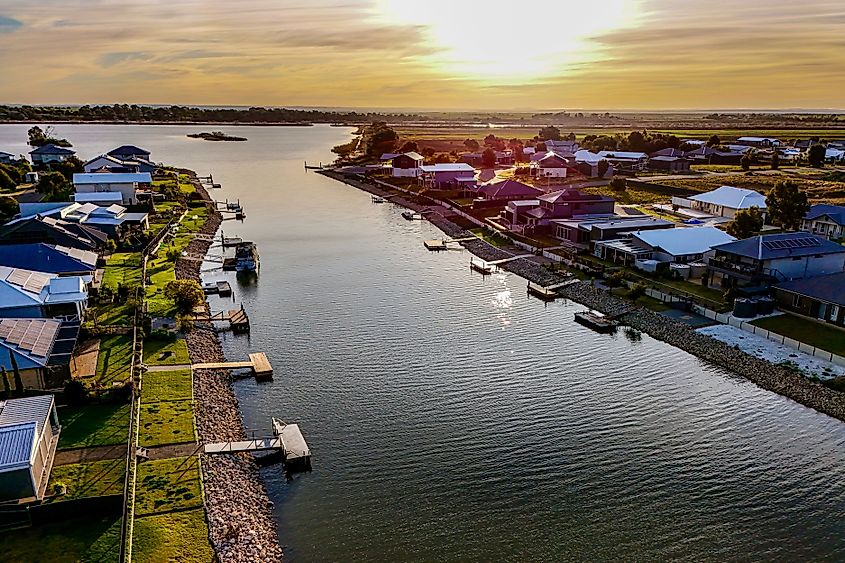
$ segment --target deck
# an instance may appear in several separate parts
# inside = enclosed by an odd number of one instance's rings
[[[554,301],[559,297],[558,293],[553,289],[536,284],[529,281],[527,289],[528,293],[544,301]]]
[[[311,452],[297,424],[286,424],[273,417],[274,434],[276,434],[281,442],[287,463],[310,463]]]
[[[273,374],[273,369],[265,353],[260,352],[258,353],[249,353],[249,361],[231,362],[215,362],[194,364],[190,367],[195,370],[200,369],[251,369],[256,376],[265,376]]]

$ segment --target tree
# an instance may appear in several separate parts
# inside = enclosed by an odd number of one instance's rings
[[[598,177],[603,178],[605,177],[610,167],[609,163],[606,159],[602,159],[598,162],[597,167]]]
[[[742,157],[740,162],[741,166],[744,171],[748,171],[750,169],[751,163],[751,158],[748,153],[747,151]]]
[[[0,169],[0,190],[5,191],[11,191],[15,189],[16,183],[4,169]]]
[[[779,226],[786,230],[796,230],[810,208],[806,192],[801,191],[796,183],[790,180],[777,181],[766,197],[766,203],[772,224]]]
[[[714,134],[708,140],[706,144],[707,147],[710,147],[719,146],[721,143],[719,136]]]
[[[5,223],[12,219],[19,211],[19,206],[16,200],[11,197],[5,196],[0,196],[0,223]]]
[[[11,395],[11,391],[10,384],[8,378],[8,374],[5,367],[0,367],[0,376],[2,376],[4,392],[4,397],[9,398]]]
[[[418,152],[418,144],[414,141],[407,141],[401,146],[400,151],[401,153],[414,152]]]
[[[73,174],[84,172],[84,164],[80,159],[75,156],[71,156],[62,162],[51,164],[51,170],[61,173],[70,183],[73,179]]]
[[[177,309],[182,313],[188,313],[201,304],[205,298],[202,288],[198,282],[194,280],[183,279],[169,282],[165,287],[165,296],[172,299]]]
[[[809,148],[807,155],[808,164],[813,167],[819,168],[823,167],[826,154],[826,149],[823,145],[816,143]]]
[[[772,155],[771,162],[771,169],[776,170],[779,168],[780,162],[780,158],[777,151],[774,151]]]
[[[28,145],[35,147],[43,145],[44,143],[43,141],[46,137],[43,130],[38,126],[32,126],[28,131]]]
[[[726,228],[727,233],[739,239],[744,239],[753,236],[762,229],[764,222],[763,216],[759,208],[755,206],[748,209],[741,210],[737,212],[733,220]]]
[[[45,196],[48,201],[65,201],[70,199],[71,185],[67,178],[62,174],[58,172],[45,172],[39,175],[39,181],[36,186],[36,190]]]
[[[466,139],[464,142],[465,147],[469,150],[475,152],[479,150],[480,149],[480,145],[477,140],[471,139]]]
[[[538,136],[540,140],[544,141],[549,140],[561,140],[561,133],[559,129],[553,125],[549,125],[541,129]]]
[[[629,291],[628,296],[631,300],[636,301],[641,297],[645,295],[646,290],[646,286],[640,283],[636,283],[638,284],[633,285]]]
[[[491,168],[495,167],[496,163],[496,154],[494,150],[490,148],[488,148],[483,151],[482,156],[482,165],[486,168]]]
[[[618,177],[620,178],[613,178],[610,182],[609,187],[614,191],[618,192],[622,192],[626,191],[627,186],[627,182],[624,178]]]
[[[24,387],[21,376],[19,368],[14,352],[9,348],[9,353],[10,361],[14,374],[15,392],[18,396],[22,395],[24,391]]]

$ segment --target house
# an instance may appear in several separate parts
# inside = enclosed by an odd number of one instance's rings
[[[15,155],[2,151],[0,151],[0,164],[11,164],[13,163],[15,159]]]
[[[457,187],[463,182],[470,181],[475,179],[475,169],[471,166],[465,163],[438,163],[440,164],[426,165],[421,166],[421,172],[420,179],[425,186],[431,189],[441,189],[453,187]]]
[[[56,274],[60,276],[81,276],[85,278],[94,276],[96,270],[98,255],[94,252],[80,250],[67,247],[38,243],[22,244],[0,245],[0,266]]]
[[[579,150],[579,145],[577,141],[571,140],[548,140],[544,142],[548,151],[552,151],[561,154],[573,154]]]
[[[661,170],[670,173],[685,173],[690,171],[691,161],[685,158],[674,156],[656,156],[649,159],[649,168],[656,170]]]
[[[553,151],[549,151],[536,161],[532,162],[531,166],[536,177],[541,178],[565,178],[569,169],[574,166],[574,159],[565,157]]]
[[[674,223],[663,219],[645,215],[623,216],[612,214],[599,214],[597,215],[583,215],[575,216],[569,219],[555,219],[550,221],[552,229],[551,235],[562,241],[587,248],[599,241],[617,239],[622,235],[634,231],[641,231],[655,229],[670,229],[674,227]]]
[[[60,277],[56,274],[26,270],[4,266],[0,266],[0,318],[47,318],[61,316],[82,316],[87,307],[88,296],[85,279],[80,276],[70,276]]]
[[[647,170],[649,158],[648,154],[641,152],[615,151],[599,151],[598,156],[607,160],[618,169],[635,170]]]
[[[781,143],[777,138],[753,137],[741,137],[736,140],[735,144],[751,147],[762,148],[766,148],[777,147]]]
[[[24,388],[42,390],[62,388],[70,377],[70,364],[76,345],[80,329],[80,322],[75,319],[14,319],[2,318],[0,322],[0,367],[5,368],[8,374],[14,372],[11,356],[15,358]]]
[[[575,153],[576,167],[579,172],[589,177],[596,177],[600,176],[600,163],[603,161],[607,163],[608,168],[603,177],[612,177],[615,171],[613,166],[605,159],[596,154],[586,150],[580,150]]]
[[[711,164],[736,165],[741,165],[742,153],[722,151],[710,147],[702,146],[686,153],[684,157],[695,162]]]
[[[119,237],[136,228],[144,231],[149,228],[148,213],[128,213],[125,207],[116,204],[101,206],[91,203],[66,202],[57,202],[53,203],[20,203],[20,220],[34,216],[51,217],[69,222],[80,223],[100,230],[109,235]]]
[[[98,205],[107,206],[117,204],[121,204],[124,196],[118,192],[92,192],[90,193],[80,193],[72,194],[73,201],[77,203],[92,203]]]
[[[75,155],[75,151],[67,148],[61,147],[51,144],[45,144],[35,149],[29,153],[31,157],[33,164],[48,164],[54,162],[62,162]]]
[[[76,193],[119,192],[122,196],[122,205],[133,205],[137,203],[137,191],[140,185],[146,185],[151,184],[152,180],[150,173],[91,173],[87,174],[73,174],[73,182]]]
[[[477,192],[480,198],[490,201],[508,201],[534,199],[545,193],[541,190],[512,179],[508,179],[490,183],[479,186]]]
[[[824,204],[818,204],[811,206],[810,210],[805,216],[802,222],[800,230],[822,236],[829,239],[841,239],[845,238],[845,206],[840,206]]]
[[[35,216],[28,218],[17,220],[0,227],[0,245],[32,243],[45,243],[89,251],[96,251],[102,248],[106,243],[108,236],[100,230],[84,225],[61,220],[50,217]]]
[[[658,151],[656,151],[650,154],[650,158],[659,157],[676,157],[683,158],[686,152],[677,148],[665,148]]]
[[[139,159],[149,161],[151,154],[150,152],[133,145],[123,145],[112,150],[107,153],[108,156],[111,156],[123,161]]]
[[[738,211],[755,207],[765,214],[767,208],[765,196],[755,191],[731,186],[722,186],[714,190],[686,198],[678,197],[672,197],[672,204],[706,213],[718,217],[733,218]]]
[[[404,177],[417,178],[421,173],[421,168],[424,162],[424,157],[416,152],[409,152],[396,155],[391,159],[392,173],[392,177]]]
[[[637,260],[652,260],[663,263],[685,263],[701,261],[708,254],[712,253],[714,246],[735,241],[735,238],[715,227],[703,226],[704,227],[675,228],[632,232],[626,239],[595,243],[595,253],[598,257],[627,265],[634,265]]]
[[[845,326],[845,273],[838,273],[829,275],[791,281],[781,283],[774,286],[774,296],[779,309],[783,311],[790,311],[805,316],[839,326]]]
[[[509,204],[505,211],[505,217],[515,230],[521,230],[525,227],[532,228],[550,226],[553,219],[566,219],[581,215],[609,215],[613,214],[615,202],[611,197],[595,194],[588,194],[574,188],[565,189],[545,194],[537,198],[538,205],[530,209],[522,208],[518,209]]]
[[[85,162],[83,166],[85,173],[105,172],[116,173],[134,173],[139,172],[138,166],[126,161],[121,160],[115,157],[107,155],[100,155]]]
[[[817,277],[842,272],[845,268],[845,247],[819,236],[801,232],[762,235],[725,244],[714,246],[715,255],[708,260],[709,282],[711,286],[724,288],[740,286],[769,285],[785,281]]]
[[[52,469],[55,454],[61,430],[56,410],[54,396],[50,394],[0,401],[0,502],[31,500],[40,500],[44,498]]]
[[[826,149],[824,162],[828,163],[833,164],[845,162],[845,150],[841,149],[831,148],[830,147]]]

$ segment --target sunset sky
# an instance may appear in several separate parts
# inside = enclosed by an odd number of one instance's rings
[[[119,3],[99,0],[0,0],[0,103],[154,103],[444,109],[624,109],[845,108],[845,0],[766,1],[734,0],[532,0],[524,3],[511,0],[313,0],[306,2],[283,0],[126,0]]]

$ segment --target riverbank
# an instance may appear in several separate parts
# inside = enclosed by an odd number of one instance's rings
[[[764,389],[777,393],[839,420],[845,421],[845,393],[837,392],[790,369],[755,357],[704,334],[695,331],[690,326],[639,306],[634,307],[620,319],[627,325],[711,363],[736,373]],[[474,235],[452,221],[435,206],[422,204],[375,185],[361,182],[330,171],[320,171],[321,174],[418,212],[426,212],[423,216],[451,238],[466,238]],[[631,303],[584,282],[569,285],[558,290],[561,296],[604,313],[614,313],[624,308],[632,308]],[[521,259],[501,265],[501,267],[531,282],[545,286],[565,281],[565,277],[531,260]],[[511,254],[480,240],[459,243],[477,257],[488,261],[506,258]]]
[[[200,456],[206,509],[211,543],[219,560],[225,562],[281,561],[282,553],[268,495],[260,476],[257,464],[249,454]],[[193,377],[194,406],[197,431],[201,443],[245,439],[245,433],[237,399],[231,386],[231,373],[227,370],[198,370]],[[185,335],[191,362],[200,363],[226,361],[220,342],[212,326],[201,323]],[[176,279],[192,279],[200,281],[200,262],[192,260],[179,260],[176,265]],[[189,255],[206,255],[212,241],[193,239],[186,250]],[[215,211],[199,233],[216,235],[222,221],[222,215]],[[203,200],[208,202],[212,199],[191,170],[180,170],[188,175]]]

